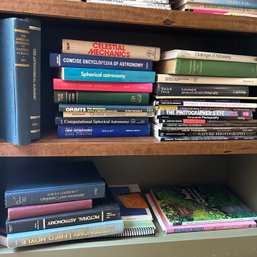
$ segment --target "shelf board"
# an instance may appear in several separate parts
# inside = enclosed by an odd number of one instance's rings
[[[160,142],[152,137],[134,137],[100,138],[82,139],[78,138],[72,139],[57,139],[56,132],[42,137],[43,138],[26,146],[15,146],[0,139],[0,156],[10,157],[29,156],[51,156],[55,157],[60,156],[66,157],[71,156],[121,156],[164,155],[201,155],[226,154],[257,154],[257,141],[252,140],[214,141],[204,141],[166,142]]]
[[[178,11],[161,10],[146,8],[129,7],[121,6],[96,4],[83,2],[73,2],[62,0],[17,0],[13,1],[7,0],[0,0],[0,13],[3,13],[28,16],[43,17],[71,20],[92,21],[104,22],[111,23],[130,24],[163,27],[189,29],[212,30],[251,33],[257,33],[257,24],[255,17],[229,16],[208,14],[201,14]]]
[[[167,256],[167,252],[172,252],[174,256],[186,257],[191,256],[205,257],[208,256],[224,256],[224,252],[228,254],[227,256],[234,256],[234,252],[241,256],[247,257],[250,256],[254,256],[256,249],[257,229],[252,228],[250,229],[241,229],[214,231],[195,232],[171,234],[167,235],[161,232],[155,236],[101,240],[97,239],[88,241],[81,240],[50,245],[51,244],[34,247],[21,248],[17,250],[4,248],[0,249],[0,255],[8,255],[13,253],[28,257],[70,256],[79,257],[85,256],[96,257],[110,257],[117,256],[130,257],[132,251],[135,256],[146,256],[150,257],[163,256]]]

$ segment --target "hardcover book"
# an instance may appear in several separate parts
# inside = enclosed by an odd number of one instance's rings
[[[170,225],[167,221],[166,217],[163,214],[159,206],[155,200],[149,192],[146,196],[149,203],[162,230],[166,233],[175,233],[200,231],[219,230],[231,229],[250,228],[255,228],[257,223],[253,220],[239,221],[224,222],[206,223],[199,224],[177,225]]]
[[[63,103],[86,104],[97,104],[106,105],[111,104],[116,105],[114,104],[121,105],[148,105],[149,103],[149,93],[138,93],[120,92],[122,93],[116,92],[98,92],[76,91],[66,91],[54,90],[54,102],[57,103]]]
[[[106,56],[126,58],[144,59],[146,60],[159,61],[160,57],[160,48],[158,47],[145,46],[133,45],[114,43],[100,42],[86,41],[80,40],[62,39],[62,52],[65,53],[81,54],[101,56]]]
[[[33,77],[32,72],[32,65],[30,55],[31,50],[30,45],[32,40],[37,38],[30,38],[30,31],[29,26],[32,24],[30,19],[14,18],[0,19],[0,60],[1,64],[0,73],[0,88],[1,92],[0,99],[0,117],[1,121],[0,132],[0,137],[13,144],[20,145],[26,145],[30,143],[32,138],[31,132],[32,128],[31,118],[32,112],[32,97],[33,93],[32,88]]]
[[[174,50],[163,51],[161,54],[161,60],[166,60],[179,58],[186,59],[210,60],[221,61],[238,62],[253,63],[257,63],[257,56],[252,56],[233,54],[222,53],[212,52],[196,51],[188,50],[176,49],[172,49]]]
[[[115,69],[138,70],[147,70],[151,71],[153,62],[149,60],[137,59],[127,59],[115,57],[101,56],[86,55],[74,54],[66,54],[50,53],[50,67],[67,67],[90,68],[111,69]]]
[[[81,138],[102,137],[116,137],[139,136],[150,136],[150,124],[145,124],[143,125],[58,125],[57,128],[58,137],[61,138]]]
[[[112,234],[122,233],[124,229],[124,222],[120,219],[114,220],[87,224],[71,226],[42,230],[23,232],[10,234],[6,234],[3,228],[0,232],[0,243],[10,248],[15,248],[35,245],[39,245],[60,242],[70,241],[72,240],[83,239],[100,237],[114,235]]]
[[[105,182],[92,162],[82,162],[63,161],[47,159],[36,159],[22,159],[8,164],[5,168],[5,170],[8,175],[8,181],[5,193],[5,207],[7,208],[17,206],[31,205],[51,203],[62,202],[86,199],[100,198],[105,196]]]
[[[83,81],[106,82],[144,82],[151,83],[155,82],[155,72],[153,71],[133,71],[131,70],[101,69],[79,68],[65,67],[63,68],[59,68],[61,69],[60,73],[61,79],[71,81]]]
[[[48,215],[37,217],[37,216],[29,218],[15,220],[11,221],[7,220],[6,223],[6,230],[8,234],[29,231],[49,229],[67,226],[70,226],[86,224],[120,219],[120,208],[118,204],[114,199],[107,187],[106,190],[106,196],[103,198],[94,199],[94,207],[87,209],[68,212],[64,212],[56,214]]]
[[[253,78],[257,77],[257,63],[250,63],[234,62],[226,61],[204,60],[189,59],[175,58],[177,59],[165,60],[158,62],[157,69],[157,73],[162,73],[182,75],[210,76],[225,77],[246,77]]]
[[[133,83],[119,82],[121,83],[115,82],[97,82],[75,81],[67,81],[55,78],[53,80],[53,89],[56,90],[64,90],[85,91],[96,91],[117,92],[144,92],[148,93],[152,92],[153,84],[151,83]]]

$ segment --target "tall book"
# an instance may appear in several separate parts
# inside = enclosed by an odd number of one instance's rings
[[[101,42],[91,41],[76,40],[66,39],[62,39],[62,53],[83,54],[89,55],[104,56],[118,57],[125,58],[130,58],[150,60],[155,61],[159,61],[160,57],[160,48],[158,47],[147,46],[133,45],[114,43]]]
[[[115,236],[122,237],[141,236],[150,235],[154,235],[156,228],[153,222],[153,218],[147,202],[145,200],[143,196],[140,188],[138,184],[129,184],[125,185],[111,185],[110,187],[111,191],[119,205],[121,210],[121,217],[124,222],[124,231],[120,234]]]
[[[80,162],[40,159],[22,159],[6,165],[5,170],[8,175],[8,180],[5,193],[5,208],[20,206],[30,205],[51,203],[71,201],[86,199],[100,198],[105,196],[105,182],[92,162]]]
[[[11,143],[18,145],[28,145],[31,141],[31,122],[30,118],[31,114],[32,90],[31,61],[30,54],[30,20],[21,18],[8,18],[0,20],[0,60],[1,64],[0,73],[0,88],[1,92],[0,97],[0,118],[1,122],[0,131],[0,137]]]
[[[206,76],[229,77],[246,77],[253,78],[257,77],[257,63],[249,63],[235,62],[225,61],[207,60],[187,59],[177,58],[175,59],[163,60],[158,63],[157,68],[158,73],[174,74],[181,75],[187,75]]]
[[[32,81],[32,93],[31,114],[30,118],[31,120],[31,140],[35,140],[40,138],[41,114],[41,107],[40,109],[41,101],[40,102],[41,94],[40,95],[41,88],[41,22],[37,20],[31,19],[30,18],[30,23],[29,27],[30,33],[30,57],[31,61],[30,64],[32,69],[32,73],[31,77]]]

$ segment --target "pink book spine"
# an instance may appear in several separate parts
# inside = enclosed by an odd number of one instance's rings
[[[52,214],[68,212],[75,211],[92,208],[92,200],[90,199],[86,199],[88,200],[84,200],[65,202],[55,203],[51,204],[35,205],[16,207],[8,208],[8,220],[13,220],[32,217],[47,215]]]
[[[85,91],[97,91],[118,92],[152,92],[153,84],[151,83],[126,83],[100,82],[90,82],[68,81],[63,81],[65,80],[55,78],[53,81],[53,89],[56,90],[64,90]]]
[[[256,222],[252,220],[240,221],[222,222],[210,223],[200,224],[184,225],[180,225],[170,226],[166,218],[160,208],[154,197],[150,194],[148,194],[148,195],[153,203],[155,208],[158,213],[158,214],[166,228],[166,233],[188,232],[197,231],[201,231],[220,230],[240,228],[251,228],[256,227]]]
[[[192,12],[199,13],[215,14],[219,14],[224,15],[230,13],[230,11],[224,10],[214,10],[198,9],[193,9]]]

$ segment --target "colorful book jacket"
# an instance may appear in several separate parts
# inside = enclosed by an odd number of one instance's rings
[[[106,221],[115,220],[120,219],[120,208],[118,204],[108,189],[106,189],[106,195],[104,198],[94,199],[94,206],[89,209],[67,212],[37,217],[34,217],[10,221],[6,220],[6,230],[8,234],[22,232],[40,230],[56,228],[60,227],[87,224]]]
[[[87,41],[80,40],[62,39],[62,53],[84,54],[88,55],[105,56],[125,58],[145,59],[146,60],[159,61],[160,57],[160,48],[158,47],[147,46],[133,45],[114,43],[101,42]]]
[[[131,83],[119,82],[121,83],[113,82],[96,82],[74,81],[67,81],[55,78],[53,80],[53,89],[56,90],[63,90],[84,91],[96,91],[117,92],[144,92],[148,93],[152,92],[153,84],[151,83]]]
[[[159,62],[157,68],[158,73],[162,73],[184,75],[208,76],[229,77],[246,77],[253,78],[257,77],[257,63],[246,63],[223,61],[205,60],[185,59],[181,59],[177,58],[177,59],[168,60],[164,60]]]
[[[174,50],[163,51],[161,54],[161,60],[166,60],[179,58],[188,59],[210,60],[221,61],[238,62],[253,63],[257,63],[257,56],[252,56],[233,54],[222,53],[212,52],[196,51],[188,50],[176,49],[172,49]]]
[[[253,220],[257,220],[257,214],[249,208],[233,193],[225,186],[208,185],[208,186],[163,187],[152,188],[150,193],[152,198],[154,198],[159,207],[168,221],[169,225],[179,225],[196,224],[220,222],[234,221]]]
[[[70,201],[66,202],[62,202],[49,204],[33,205],[14,207],[8,208],[7,211],[8,215],[7,216],[7,220],[11,221],[12,220],[22,219],[27,218],[41,216],[60,213],[75,211],[81,210],[88,209],[92,208],[92,199],[85,199],[87,200]]]
[[[128,237],[139,236],[154,235],[156,228],[153,222],[153,218],[149,208],[148,204],[145,200],[142,194],[138,184],[130,184],[126,185],[111,185],[110,188],[113,194],[121,209],[121,217],[124,222],[124,231],[120,234],[114,236],[121,237]]]
[[[68,54],[50,53],[50,67],[66,67],[89,68],[111,69],[140,70],[146,70],[151,71],[153,62],[149,60],[137,59],[127,59],[115,57],[101,56],[86,55],[76,54]]]
[[[81,68],[63,67],[65,68],[60,68],[61,70],[60,75],[61,73],[61,79],[69,81],[83,81],[106,82],[144,82],[151,83],[155,82],[155,71],[140,71],[124,70],[120,70],[112,69],[114,70],[106,69],[97,69]]]
[[[252,220],[240,221],[223,222],[205,223],[201,224],[181,225],[170,225],[167,221],[166,217],[163,214],[161,210],[155,200],[149,192],[148,194],[146,194],[147,199],[157,219],[159,224],[164,232],[167,233],[191,232],[215,230],[237,229],[242,228],[255,228],[256,226],[256,222]]]
[[[62,117],[62,113],[60,113],[56,115],[55,120],[55,125],[74,125],[78,124],[83,125],[130,125],[139,125],[148,124],[149,122],[149,118],[145,117],[137,117],[139,118],[133,117],[72,117],[68,118]]]
[[[0,233],[0,242],[9,248],[15,248],[36,245],[47,244],[51,243],[68,241],[80,239],[94,238],[98,237],[109,236],[113,234],[122,233],[124,229],[124,224],[122,220],[118,219],[119,220],[114,220],[87,224],[71,226],[68,226],[50,229],[33,231],[16,233],[10,234],[6,234],[3,230]]]
[[[32,78],[32,97],[31,114],[30,118],[32,127],[31,128],[31,140],[35,140],[40,138],[41,122],[41,106],[40,108],[41,102],[40,100],[41,96],[41,41],[41,22],[39,21],[30,19],[30,27],[29,25],[30,33],[30,53],[32,73],[31,80]]]
[[[224,6],[229,6],[241,8],[257,8],[257,2],[249,0],[212,0],[208,0],[208,4],[214,4]],[[203,4],[207,2],[203,0],[179,0],[181,1],[177,1],[173,7],[173,9],[177,9],[180,6],[189,3],[199,3]]]
[[[149,93],[138,93],[120,92],[122,93],[116,92],[98,92],[76,91],[64,91],[54,90],[54,102],[57,103],[63,103],[86,104],[99,104],[106,105],[110,104],[125,105],[148,105],[149,103]]]
[[[249,96],[249,87],[247,86],[234,86],[210,85],[196,85],[198,84],[192,85],[188,85],[161,83],[156,83],[154,86],[153,93],[158,96]]]
[[[149,123],[144,125],[91,125],[58,125],[57,128],[58,137],[61,138],[81,138],[102,137],[117,137],[140,136],[150,136],[150,127]]]
[[[100,198],[105,196],[105,182],[92,162],[77,162],[42,159],[34,159],[25,159],[17,160],[13,163],[9,163],[5,168],[8,175],[8,181],[5,193],[5,207],[7,208],[17,206],[32,205],[52,203],[88,199]]]
[[[30,19],[14,18],[0,19],[0,60],[1,64],[0,73],[0,88],[1,92],[0,97],[0,118],[1,122],[0,131],[0,137],[13,144],[20,145],[28,145],[31,141],[31,122],[30,118],[31,114],[32,90],[32,73],[30,53],[30,32],[29,28],[30,24]]]

